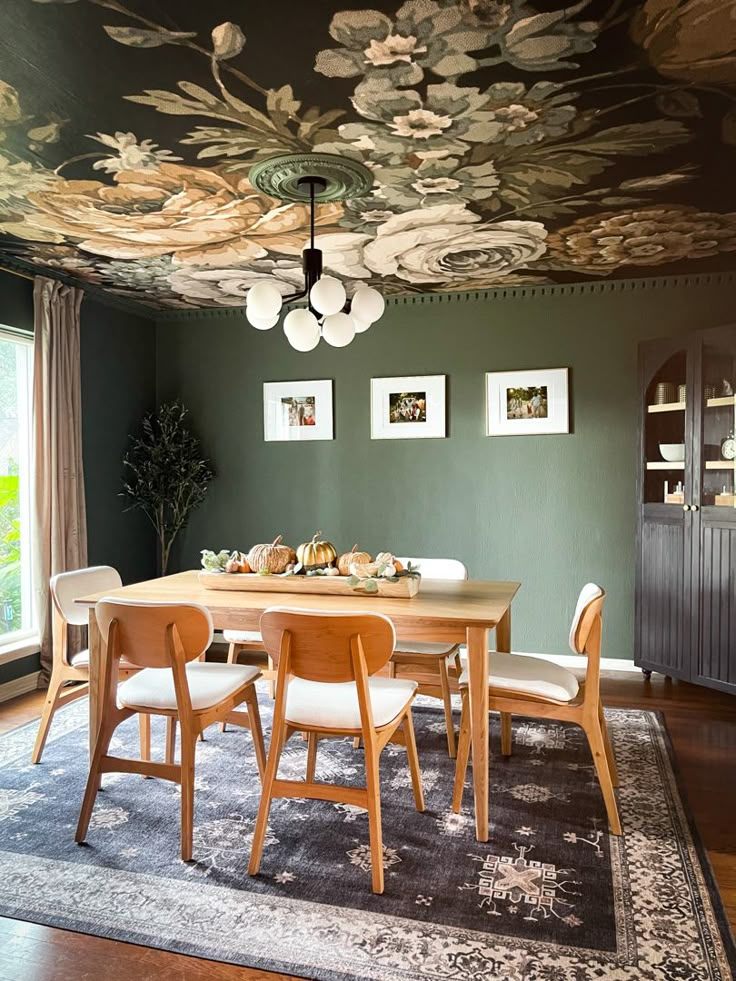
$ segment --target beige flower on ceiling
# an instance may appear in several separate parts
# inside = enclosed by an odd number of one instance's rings
[[[542,223],[526,221],[481,222],[480,218],[462,205],[452,204],[412,210],[394,217],[379,228],[376,238],[364,248],[365,264],[375,273],[385,276],[395,276],[407,282],[456,288],[507,275],[536,261],[545,254],[547,233]]]
[[[445,130],[452,126],[453,121],[450,116],[442,115],[426,109],[414,109],[403,115],[395,116],[389,124],[389,128],[398,136],[417,139],[427,139],[431,137],[440,135]]]
[[[373,38],[364,52],[366,62],[378,67],[391,65],[397,62],[411,63],[416,55],[426,53],[427,49],[425,45],[419,43],[417,38],[413,36],[406,37],[390,32],[383,40]]]
[[[300,253],[308,236],[309,208],[301,204],[283,204],[253,189],[248,180],[235,174],[222,174],[215,170],[165,163],[155,170],[130,170],[117,172],[114,186],[85,180],[59,181],[46,190],[35,192],[27,196],[34,209],[26,218],[30,227],[77,242],[82,251],[123,260],[171,254],[177,262],[220,266],[241,263],[265,257],[269,250]],[[324,204],[317,207],[316,224],[336,224],[342,213],[342,205]]]
[[[115,155],[96,161],[93,165],[93,169],[97,170],[102,169],[107,173],[114,174],[121,171],[130,170],[155,169],[162,163],[179,161],[183,158],[174,155],[167,149],[160,150],[157,144],[148,139],[144,139],[139,143],[137,137],[132,133],[118,131],[113,135],[98,133],[90,138],[115,151]]]
[[[681,205],[663,205],[640,208],[626,213],[609,212],[582,218],[550,235],[548,242],[551,257],[562,261],[567,265],[593,273],[604,274],[613,272],[622,265],[652,266],[684,259],[693,259],[736,250],[736,213],[724,214],[700,212],[695,208]]]

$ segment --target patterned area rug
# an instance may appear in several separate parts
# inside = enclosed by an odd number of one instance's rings
[[[475,842],[468,787],[462,815],[451,814],[452,763],[446,755],[443,721],[436,703],[421,701],[414,713],[428,811],[415,812],[404,750],[392,745],[383,753],[382,774],[386,891],[380,898],[371,893],[367,817],[353,806],[307,801],[274,802],[260,877],[251,880],[246,871],[260,790],[248,731],[237,729],[221,734],[213,727],[198,748],[193,863],[183,864],[178,857],[178,787],[132,775],[108,775],[95,808],[86,847],[72,842],[86,775],[86,704],[83,699],[58,713],[41,766],[29,765],[35,724],[0,737],[0,914],[78,931],[325,981],[485,980],[492,976],[515,981],[728,981],[736,958],[707,862],[695,838],[678,791],[665,730],[655,713],[616,710],[608,714],[621,774],[619,797],[625,837],[608,837],[604,809],[582,731],[563,724],[515,719],[513,758],[492,757],[490,842]],[[344,740],[320,743],[317,779],[359,782],[363,776],[363,753]],[[294,780],[304,776],[306,745],[294,736],[285,749],[281,774]],[[117,732],[113,752],[136,754],[137,726],[131,719]],[[163,728],[154,724],[154,755],[163,745]],[[260,699],[266,728],[270,720],[270,700]],[[500,735],[494,718],[490,742],[495,750]]]

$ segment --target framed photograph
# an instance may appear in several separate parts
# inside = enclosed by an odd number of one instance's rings
[[[493,436],[552,434],[569,433],[568,381],[568,368],[491,372],[486,374],[487,420],[487,435]]]
[[[264,441],[333,440],[333,401],[331,380],[264,383]]]
[[[446,375],[433,375],[429,376],[408,376],[385,378],[375,378],[371,380],[371,439],[442,438],[446,437]]]

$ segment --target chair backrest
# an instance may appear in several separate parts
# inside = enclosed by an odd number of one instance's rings
[[[213,622],[209,611],[204,607],[194,604],[157,602],[105,597],[96,604],[95,613],[103,639],[108,644],[112,624],[117,623],[117,646],[110,656],[118,658],[123,655],[128,662],[141,667],[163,668],[173,666],[174,646],[177,642],[186,662],[196,659],[210,646],[213,636]]]
[[[118,589],[123,585],[118,571],[109,566],[96,566],[58,574],[50,579],[50,591],[56,609],[65,622],[74,625],[88,625],[88,608],[77,603],[78,598],[96,593]]]
[[[604,590],[597,584],[590,582],[584,586],[580,592],[570,630],[569,645],[574,654],[582,654],[586,652],[586,646],[592,629],[596,619],[602,617],[602,610],[606,595]]]
[[[395,633],[393,625],[387,617],[374,613],[322,613],[292,608],[273,607],[262,613],[260,628],[267,653],[277,662],[281,653],[288,645],[289,657],[289,674],[311,681],[338,683],[357,680],[352,657],[357,637],[365,658],[367,675],[373,675],[389,662],[395,646]]]
[[[431,558],[397,557],[405,567],[409,563],[419,566],[419,571],[424,579],[467,580],[468,576],[467,568],[460,560],[449,558]]]

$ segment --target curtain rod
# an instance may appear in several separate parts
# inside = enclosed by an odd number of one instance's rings
[[[35,274],[33,274],[26,272],[0,264],[0,271],[5,272],[18,277],[32,281],[35,279]]]

